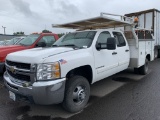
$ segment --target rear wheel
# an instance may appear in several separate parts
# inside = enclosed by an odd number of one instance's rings
[[[139,74],[139,68],[134,68],[134,72],[135,74]]]
[[[90,87],[89,83],[87,79],[81,76],[74,76],[68,80],[66,84],[66,87],[64,100],[62,104],[64,108],[68,111],[72,113],[81,111],[86,105],[89,99],[90,93]]]
[[[139,73],[143,75],[146,75],[148,71],[148,66],[149,62],[147,58],[146,57],[145,64],[139,68]]]
[[[160,49],[158,49],[158,58],[160,58]]]
[[[154,52],[154,59],[157,59],[158,57],[158,49],[155,49]]]

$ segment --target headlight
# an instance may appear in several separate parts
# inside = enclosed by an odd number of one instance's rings
[[[37,75],[37,80],[48,80],[60,78],[60,67],[59,62],[55,62],[55,63],[40,64],[37,65],[37,74],[36,77]]]

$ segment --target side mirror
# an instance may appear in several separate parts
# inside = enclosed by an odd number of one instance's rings
[[[96,49],[99,50],[101,49],[101,43],[97,43],[96,45]]]
[[[38,42],[36,45],[36,47],[46,47],[46,43],[44,42]]]
[[[109,38],[107,40],[107,44],[106,42],[107,46],[107,49],[110,50],[115,50],[116,48],[116,41],[114,37]]]
[[[111,38],[108,38],[106,43],[97,43],[96,45],[96,49],[99,50],[103,49],[114,50],[116,49],[116,41],[114,37],[109,37]]]
[[[96,45],[96,49],[99,50],[103,49],[107,49],[107,47],[106,43],[97,43]]]

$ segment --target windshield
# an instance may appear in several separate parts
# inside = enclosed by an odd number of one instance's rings
[[[4,41],[0,41],[0,45],[2,45]]]
[[[57,41],[55,42],[53,46],[75,46],[81,48],[87,47],[87,48],[91,46],[93,40],[96,33],[96,31],[84,31],[82,32],[70,33],[62,37]]]
[[[3,43],[3,45],[5,45],[11,40],[5,40]]]
[[[21,38],[15,38],[11,39],[8,43],[7,41],[6,45],[13,45]]]
[[[25,38],[18,43],[20,45],[30,46],[31,45],[35,42],[40,35],[36,34],[31,34],[33,35],[30,35]]]

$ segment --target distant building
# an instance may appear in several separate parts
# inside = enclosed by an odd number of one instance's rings
[[[20,37],[20,35],[16,36],[18,35],[8,35],[0,34],[0,41],[7,40],[9,40],[15,37]]]

